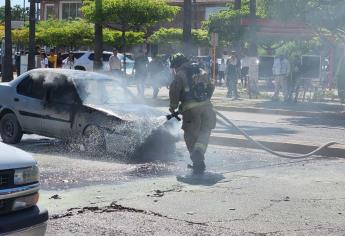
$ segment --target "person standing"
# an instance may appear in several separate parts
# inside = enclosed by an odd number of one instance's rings
[[[49,64],[48,59],[46,53],[42,52],[44,53],[41,53],[41,57],[40,64],[41,68],[48,68],[48,62]]]
[[[279,58],[275,58],[273,66],[273,74],[275,78],[275,92],[273,98],[273,100],[278,101],[279,99],[279,95],[281,89],[284,98],[284,102],[288,100],[288,78],[290,75],[290,64],[288,60],[285,56],[280,56]]]
[[[243,58],[241,60],[241,82],[242,88],[246,88],[248,83],[249,71],[249,58],[246,53]]]
[[[62,68],[63,64],[62,55],[63,54],[59,51],[57,55],[57,68]]]
[[[150,81],[151,85],[153,89],[153,98],[156,99],[158,95],[160,87],[161,87],[162,75],[163,69],[164,71],[164,66],[160,59],[156,56],[158,55],[153,55],[152,61],[148,63],[148,77]]]
[[[279,96],[280,88],[282,82],[281,75],[281,60],[280,56],[276,56],[274,59],[272,70],[272,72],[275,84],[275,89],[274,94],[272,98],[272,100],[276,101],[279,100]]]
[[[15,62],[17,77],[20,76],[20,72],[21,58],[21,53],[19,52],[18,51],[15,55]]]
[[[148,65],[148,59],[143,51],[140,51],[140,53],[136,59],[135,60],[133,70],[134,77],[137,83],[137,88],[138,96],[143,97],[144,97],[145,87],[148,71],[147,69]]]
[[[227,93],[227,97],[231,98],[232,96],[234,99],[238,99],[239,97],[237,89],[238,76],[237,61],[236,57],[233,55],[231,55],[227,62],[226,70],[225,73],[228,91]]]
[[[222,84],[222,80],[226,79],[225,78],[225,76],[226,64],[224,59],[221,59],[221,62],[219,66],[219,77],[218,75],[219,82],[220,87]]]
[[[50,51],[50,53],[48,57],[48,62],[49,68],[57,68],[57,58],[56,49],[54,48],[53,47]]]
[[[301,70],[302,66],[300,57],[296,55],[293,60],[291,66],[291,79],[289,80],[288,87],[288,101],[293,101],[297,102],[298,96],[298,89],[299,91],[298,85],[300,80],[301,74]],[[294,92],[295,94],[295,98],[293,98],[294,96]]]
[[[121,75],[121,71],[122,67],[121,62],[117,55],[118,53],[117,49],[113,49],[113,55],[110,56],[109,61],[109,67],[110,71],[115,77],[119,77]]]
[[[68,57],[64,60],[63,61],[63,68],[66,69],[74,69],[74,66],[76,62],[74,55],[72,52],[70,52]]]
[[[291,65],[287,57],[285,56],[283,56],[281,63],[281,72],[283,81],[282,84],[282,89],[284,100],[285,103],[286,101],[287,103],[289,94],[288,89],[288,81],[290,80],[291,74]]]
[[[174,79],[170,86],[169,96],[170,100],[170,106],[169,111],[174,114],[177,110],[183,115],[183,121],[182,128],[184,131],[184,137],[193,165],[192,164],[193,173],[198,175],[203,174],[206,168],[204,160],[211,132],[216,126],[216,115],[210,100],[214,91],[214,85],[205,71],[201,69],[197,63],[191,63],[183,54],[179,53],[174,55],[170,59],[171,67],[174,71]]]

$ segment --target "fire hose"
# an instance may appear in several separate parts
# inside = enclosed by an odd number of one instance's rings
[[[243,135],[247,140],[253,142],[256,146],[265,151],[276,156],[284,158],[296,158],[294,159],[302,158],[306,158],[315,155],[321,151],[333,145],[337,144],[337,142],[330,142],[323,145],[319,147],[313,151],[309,153],[301,155],[293,155],[283,154],[275,151],[256,141],[243,130],[240,128],[218,111],[214,110],[218,117],[222,118],[224,122],[221,123],[227,127],[227,128],[231,129],[233,128]],[[168,121],[169,120],[175,117],[178,121],[182,120],[178,117],[179,113],[175,112],[167,116]]]

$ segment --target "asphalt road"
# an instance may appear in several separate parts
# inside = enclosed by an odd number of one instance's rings
[[[50,212],[47,235],[344,235],[345,200],[343,196],[345,187],[345,176],[343,172],[345,163],[343,159],[316,157],[304,159],[285,159],[276,157],[259,150],[210,145],[206,157],[207,173],[202,179],[194,179],[186,167],[190,163],[186,147],[182,141],[177,144],[177,152],[171,160],[164,156],[153,162],[135,162],[125,157],[112,154],[104,156],[96,156],[88,155],[57,140],[27,134],[18,147],[32,153],[39,164],[42,187],[40,203],[46,206]],[[312,120],[286,116],[227,112],[223,113],[255,138],[270,137],[279,141],[290,140],[317,143],[324,143],[335,139],[342,140],[345,126],[343,122],[316,118]],[[232,133],[219,124],[212,135],[221,136]]]

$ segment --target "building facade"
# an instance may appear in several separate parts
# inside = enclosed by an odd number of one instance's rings
[[[53,18],[63,20],[81,18],[82,14],[80,9],[82,5],[82,1],[80,0],[42,0],[41,2],[40,15],[40,19],[42,20],[46,20],[50,18]]]
[[[82,0],[41,0],[41,6],[40,19],[45,20],[50,18],[61,19],[70,19],[81,18],[82,16],[80,9],[82,5]],[[193,11],[192,22],[192,28],[199,28],[202,26],[202,22],[208,19],[210,15],[219,11],[228,8],[225,6],[229,3],[233,2],[233,0],[192,0],[192,7]],[[183,25],[183,10],[180,11],[172,22],[162,24],[166,27],[174,27],[181,28]],[[167,0],[169,4],[182,7],[183,5],[183,0]]]

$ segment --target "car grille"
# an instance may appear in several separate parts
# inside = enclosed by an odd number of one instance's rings
[[[12,187],[14,186],[14,170],[3,170],[1,171],[0,172],[0,189],[2,189]]]

